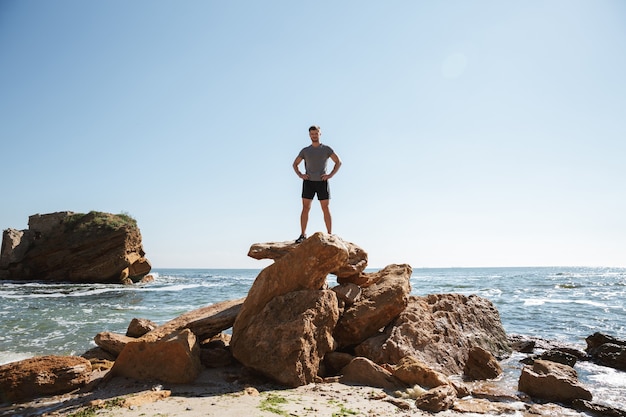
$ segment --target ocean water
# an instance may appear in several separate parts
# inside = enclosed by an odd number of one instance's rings
[[[124,333],[132,318],[145,318],[161,324],[185,312],[218,302],[244,297],[260,270],[180,269],[158,269],[152,271],[156,281],[147,284],[131,286],[91,284],[65,284],[0,282],[0,364],[39,355],[61,355],[80,354],[95,346],[92,338],[101,331]],[[451,293],[476,294],[490,300],[497,307],[506,332],[550,339],[574,345],[582,350],[586,347],[585,338],[597,331],[626,340],[626,268],[543,267],[539,268],[468,268],[414,269],[411,281],[413,294]],[[580,361],[576,366],[580,379],[593,392],[595,401],[626,409],[626,373]],[[505,374],[499,383],[515,389],[519,376],[519,361],[524,355],[515,354],[503,362]],[[333,275],[327,280],[330,286],[337,285]]]

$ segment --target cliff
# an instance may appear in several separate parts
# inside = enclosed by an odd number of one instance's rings
[[[25,230],[8,229],[4,231],[0,256],[0,280],[36,281],[96,283],[130,283],[139,280],[150,271],[151,266],[144,253],[140,231],[135,220],[127,215],[121,214],[117,215],[93,211],[86,214],[67,211],[47,214],[36,214],[29,217],[29,228]]]

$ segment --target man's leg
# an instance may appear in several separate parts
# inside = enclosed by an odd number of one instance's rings
[[[320,200],[320,204],[323,212],[324,220],[328,233],[328,234],[332,234],[332,219],[329,207],[329,203],[330,201],[331,200],[328,199],[324,200]]]
[[[310,209],[312,204],[312,199],[310,199],[302,198],[302,210],[300,219],[301,229],[301,236],[306,236],[306,230],[308,222]]]

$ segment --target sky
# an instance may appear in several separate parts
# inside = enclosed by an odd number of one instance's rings
[[[246,254],[253,243],[294,240],[299,234],[301,181],[290,167],[301,148],[309,145],[308,126],[321,125],[322,142],[332,147],[344,163],[330,183],[334,234],[368,251],[370,268],[405,262],[414,267],[626,266],[626,2],[620,0],[330,1],[162,1],[33,1],[1,0],[0,5],[0,228],[27,229],[28,216],[59,211],[126,213],[138,220],[145,251],[154,268],[263,268],[271,261],[250,259]],[[318,201],[314,201],[307,232],[326,231]]]

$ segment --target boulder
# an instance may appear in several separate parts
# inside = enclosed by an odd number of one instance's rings
[[[611,367],[619,370],[626,371],[626,341],[618,339],[614,337],[597,332],[586,338],[587,346],[586,351],[593,361],[603,366]]]
[[[44,396],[63,394],[84,386],[90,379],[92,368],[90,361],[84,358],[76,356],[41,356],[1,365],[0,366],[0,403],[11,402],[21,402]]]
[[[368,260],[368,253],[354,243],[343,241],[344,244],[348,250],[348,257],[345,262],[334,269],[331,273],[339,278],[346,277],[352,277],[364,271],[367,266]],[[257,259],[268,259],[277,260],[288,254],[300,246],[293,241],[279,242],[256,243],[251,246],[247,256]]]
[[[536,355],[532,355],[528,357],[521,360],[522,363],[527,364],[532,364],[536,360],[546,360],[559,363],[570,366],[570,367],[574,367],[577,361],[577,357],[572,354],[563,351],[558,349],[551,349]]]
[[[411,289],[410,278],[412,271],[411,266],[406,265],[390,265],[379,272],[380,278],[376,283],[362,290],[361,297],[348,307],[339,321],[335,330],[334,335],[341,347],[355,345],[376,334],[398,316],[406,307]]]
[[[502,368],[494,356],[488,351],[478,346],[473,346],[469,351],[467,360],[464,367],[464,374],[467,379],[474,380],[480,380],[493,379],[502,374]]]
[[[318,290],[326,284],[327,275],[333,270],[338,268],[348,260],[348,250],[344,242],[339,237],[318,232],[301,243],[288,253],[261,271],[252,285],[237,317],[233,326],[233,337],[231,341],[231,346],[236,359],[238,349],[243,345],[251,344],[251,340],[240,340],[241,336],[246,334],[245,329],[258,313],[275,297],[294,291],[309,289]]]
[[[450,382],[446,376],[440,372],[434,370],[429,366],[423,362],[411,356],[407,356],[402,358],[393,371],[393,376],[404,383],[410,386],[417,385],[429,389],[443,385],[450,384]]]
[[[490,352],[497,358],[505,357],[511,352],[506,335],[496,308],[489,300],[475,295],[466,296],[459,294],[433,294],[423,297],[410,296],[408,305],[395,321],[387,327],[383,333],[372,337],[357,346],[355,350],[357,355],[367,357],[377,363],[397,363],[406,356],[412,356],[446,375],[458,374],[462,373],[470,349],[475,346],[479,346]]]
[[[149,331],[140,336],[143,342],[153,342],[167,337],[184,329],[190,329],[200,341],[208,339],[231,327],[243,303],[244,298],[217,303],[194,310],[177,317],[160,326],[156,326],[151,321],[144,321],[143,327],[147,328],[154,327]],[[101,332],[95,336],[94,341],[102,349],[116,356],[122,351],[126,344],[137,339],[128,336],[107,332]],[[130,329],[142,321],[134,318],[127,331],[136,334],[142,333],[144,329]]]
[[[126,336],[130,337],[137,338],[142,336],[150,331],[154,330],[158,325],[150,320],[146,319],[133,318],[130,323],[127,329]]]
[[[136,338],[114,333],[110,332],[100,332],[94,337],[94,341],[98,347],[116,357],[119,355],[126,345],[128,343],[136,340]]]
[[[432,412],[434,413],[450,409],[453,406],[457,396],[456,390],[450,385],[442,385],[431,389],[417,398],[415,402],[416,407],[422,410]]]
[[[611,407],[603,404],[594,403],[586,400],[577,399],[572,402],[572,407],[577,410],[585,412],[593,416],[614,417],[626,417],[626,409],[620,409],[615,407]]]
[[[342,376],[339,382],[346,384],[362,385],[367,386],[380,388],[391,391],[402,389],[407,387],[387,370],[366,358],[356,357],[347,365],[342,370]]]
[[[243,305],[245,298],[240,299],[224,301],[196,309],[177,317],[154,329],[142,336],[142,339],[148,341],[154,341],[162,338],[186,328],[191,330],[199,340],[209,339],[223,331],[232,327]]]
[[[32,280],[82,282],[87,283],[125,283],[137,281],[152,269],[143,250],[140,232],[135,220],[128,216],[97,212],[91,212],[87,214],[75,213],[67,211],[40,215],[29,216],[29,230],[18,232],[10,228],[4,232],[2,249],[0,256],[0,278],[5,279],[28,281]]]
[[[346,303],[348,306],[352,305],[359,300],[362,294],[362,289],[358,285],[350,283],[346,283],[335,286],[331,290],[335,291],[339,299]]]
[[[199,349],[195,336],[189,329],[185,329],[168,337],[154,341],[149,341],[138,339],[128,342],[118,356],[111,370],[111,375],[123,376],[139,380],[157,380],[168,383],[191,383],[197,378],[202,368]]]
[[[293,387],[309,384],[317,379],[321,361],[325,354],[334,348],[332,331],[337,322],[339,316],[336,294],[330,290],[300,290],[277,296],[267,303],[262,310],[255,314],[243,329],[239,328],[238,343],[234,346],[235,332],[231,341],[231,349],[235,358],[244,365],[257,371],[286,386]]]
[[[519,380],[518,387],[519,390],[533,397],[545,400],[569,404],[576,399],[591,400],[592,396],[591,392],[584,387],[578,380],[576,371],[569,366],[549,361],[541,360],[535,360],[532,366],[524,366]]]

